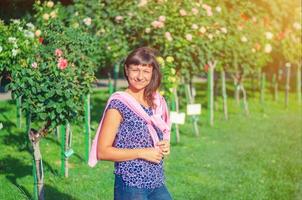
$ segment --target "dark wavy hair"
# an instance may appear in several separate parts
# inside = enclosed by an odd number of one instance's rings
[[[153,108],[155,107],[154,103],[154,99],[153,95],[157,90],[160,87],[162,74],[161,76],[159,65],[156,59],[157,54],[159,53],[155,50],[147,47],[140,47],[131,52],[126,59],[124,65],[124,74],[129,84],[129,82],[128,78],[126,74],[126,69],[131,65],[151,65],[153,69],[152,70],[152,75],[150,83],[147,85],[144,91],[144,100],[147,101],[148,105],[152,107]]]

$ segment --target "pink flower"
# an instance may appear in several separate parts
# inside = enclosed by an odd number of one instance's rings
[[[192,8],[192,13],[195,15],[197,15],[199,11],[198,10],[197,8]]]
[[[55,50],[55,54],[57,57],[61,57],[63,55],[63,51],[61,49],[57,49]]]
[[[208,16],[212,16],[213,15],[212,10],[212,9],[209,5],[205,4],[202,5],[202,6],[206,11]]]
[[[160,21],[156,21],[158,20],[154,21],[150,24],[155,28],[163,28],[164,27],[164,23]]]
[[[146,28],[145,31],[145,33],[150,33],[151,31],[151,29],[150,28]]]
[[[207,10],[207,14],[208,16],[212,16],[213,14],[211,10]]]
[[[68,63],[67,59],[61,58],[59,58],[58,63],[58,65],[57,65],[59,69],[63,70],[67,67]]]
[[[166,18],[165,16],[159,16],[158,20],[161,22],[165,22]]]
[[[93,20],[89,17],[85,17],[87,18],[83,19],[84,24],[88,26],[90,26],[92,21]]]
[[[31,64],[32,68],[35,68],[35,70],[38,66],[36,62],[34,62]]]
[[[181,16],[186,16],[187,14],[187,12],[183,9],[182,8],[179,12]]]
[[[120,22],[124,19],[123,16],[117,16],[116,15],[115,20],[118,24]]]
[[[192,29],[197,30],[198,28],[199,27],[195,24],[192,24],[191,28],[192,26]]]
[[[211,7],[209,5],[205,4],[203,4],[202,7],[203,8],[206,10],[211,10]]]
[[[170,32],[165,32],[165,37],[168,41],[172,41],[173,39]]]
[[[145,6],[148,2],[147,0],[140,0],[139,5],[138,3],[138,7],[141,7]]]
[[[192,41],[192,35],[190,34],[186,34],[185,38],[189,41]]]

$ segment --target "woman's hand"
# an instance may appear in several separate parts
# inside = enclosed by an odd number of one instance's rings
[[[141,149],[138,156],[141,159],[143,159],[154,163],[159,164],[163,157],[163,153],[161,149],[153,148],[144,148],[146,149]]]
[[[162,151],[164,156],[166,156],[170,154],[170,142],[167,140],[161,140],[163,141],[159,141],[157,144]]]

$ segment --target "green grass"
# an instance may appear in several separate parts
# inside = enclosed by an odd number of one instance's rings
[[[297,200],[302,198],[302,109],[295,102],[295,96],[291,95],[289,109],[284,109],[283,95],[279,102],[267,101],[265,106],[260,106],[257,95],[249,100],[250,116],[246,117],[241,107],[236,105],[229,95],[229,103],[230,119],[227,121],[223,119],[221,100],[218,101],[215,114],[215,127],[209,127],[206,123],[206,110],[204,109],[199,121],[201,137],[195,138],[192,126],[188,120],[187,124],[180,126],[181,133],[180,144],[175,144],[175,136],[172,136],[172,145],[171,154],[165,162],[167,186],[175,200],[189,199],[196,200],[202,199],[225,200],[272,200]],[[41,142],[42,155],[44,163],[46,199],[87,199],[91,200],[96,199],[113,200],[113,164],[105,161],[99,163],[97,167],[91,169],[84,162],[84,123],[77,123],[72,126],[73,134],[73,148],[75,153],[70,160],[70,178],[60,178],[60,140],[51,134]],[[16,129],[15,108],[14,101],[0,101],[0,121],[4,126],[0,133],[0,199],[10,200],[14,199],[18,200],[32,198],[33,188],[32,165],[32,158],[24,144],[27,139],[24,129]],[[99,91],[92,95],[92,127],[96,128],[107,97],[103,92]],[[199,93],[199,88],[197,101],[203,103],[203,108],[206,101],[205,93]],[[272,99],[268,94],[266,99]]]

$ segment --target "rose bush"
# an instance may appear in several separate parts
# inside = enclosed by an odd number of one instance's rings
[[[11,73],[22,70],[24,67],[28,66],[30,62],[30,58],[34,55],[33,51],[38,45],[38,40],[34,33],[36,29],[32,23],[27,23],[22,20],[12,20],[10,24],[6,26],[0,19],[0,61],[1,59],[0,66],[0,73],[7,74],[12,81]]]
[[[26,111],[31,113],[32,120],[42,121],[47,123],[46,129],[50,130],[58,125],[70,122],[80,116],[83,111],[83,96],[91,91],[91,85],[94,80],[94,56],[97,40],[93,37],[85,32],[81,32],[71,27],[67,27],[59,21],[54,21],[43,28],[43,43],[37,46],[36,49],[32,49],[34,56],[29,58],[29,64],[24,66],[18,70],[12,71],[12,77],[14,81],[9,85],[12,90],[12,96],[16,98],[22,95],[23,107]]]

